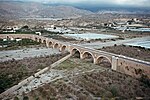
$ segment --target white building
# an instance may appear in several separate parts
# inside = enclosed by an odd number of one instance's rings
[[[36,34],[41,36],[41,32],[35,32]]]
[[[23,40],[21,39],[16,39],[17,42]]]

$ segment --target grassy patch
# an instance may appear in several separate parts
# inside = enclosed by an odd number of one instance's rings
[[[1,41],[0,39],[0,45],[3,45],[1,46],[6,45],[8,46],[6,47],[4,47],[0,48],[0,51],[5,50],[12,50],[19,49],[19,47],[28,46],[33,45],[37,45],[41,44],[37,42],[30,39],[23,39],[20,41],[13,40],[11,41],[12,40],[5,41]]]
[[[48,66],[57,61],[63,57],[67,55],[65,54],[56,54],[58,55],[54,55],[46,56],[42,57],[28,58],[21,60],[13,60],[2,62],[0,62],[0,70],[1,68],[0,73],[0,93],[4,92],[4,91],[13,86],[17,84],[22,80],[32,75],[38,71],[40,69],[42,69]]]
[[[75,68],[76,67],[80,66],[81,65],[70,60],[67,60],[63,62],[62,63],[55,67],[55,69],[61,70],[65,69],[70,70]]]

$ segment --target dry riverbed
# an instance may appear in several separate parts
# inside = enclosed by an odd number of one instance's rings
[[[18,50],[14,50],[0,51],[0,61],[4,61],[13,60],[11,59],[19,60],[24,58],[33,57],[46,56],[47,55],[60,54],[61,52],[60,53],[58,49],[47,48],[45,47],[38,47],[36,48],[26,48]]]

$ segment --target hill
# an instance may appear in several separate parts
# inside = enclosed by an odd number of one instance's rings
[[[87,10],[80,9],[70,6],[59,5],[55,6],[42,4],[41,3],[31,2],[16,2],[12,1],[14,2],[9,1],[5,2],[4,1],[2,2],[1,0],[0,5],[0,17],[3,18],[27,18],[25,17],[31,18],[35,17],[46,18],[50,17],[57,18],[66,18],[79,17],[81,16],[93,14],[91,11],[87,11]]]

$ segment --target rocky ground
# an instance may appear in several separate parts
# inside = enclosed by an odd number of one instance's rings
[[[56,70],[63,71],[64,73],[61,79],[56,80],[50,83],[44,85],[28,93],[23,93],[22,96],[18,96],[14,97],[14,99],[39,100],[69,100],[92,100],[107,99],[105,100],[114,99],[120,100],[125,99],[146,99],[150,99],[150,86],[144,83],[140,80],[133,78],[130,76],[119,73],[111,70],[111,69],[99,66],[89,62],[86,60],[82,60],[73,57],[67,60],[54,68]]]
[[[137,47],[125,46],[121,45],[119,46],[105,47],[101,49],[99,50],[101,50],[113,53],[126,56],[138,59],[150,62],[150,50],[148,49],[141,48]]]
[[[32,58],[25,58],[21,60],[11,60],[3,62],[0,62],[0,70],[1,68],[0,73],[0,93],[4,92],[7,89],[13,86],[18,83],[22,80],[30,76],[44,68],[49,66],[53,63],[57,61],[63,57],[67,55],[67,53],[63,53],[65,54],[55,54],[47,56],[43,56]]]
[[[0,46],[0,51],[13,50],[22,49],[29,48],[33,48],[38,47],[36,48],[40,47],[44,47],[46,45],[42,44],[41,44],[37,42],[30,39],[23,39],[20,41],[13,40],[3,41],[1,38],[0,40],[0,44],[1,48]]]
[[[0,62],[6,61],[14,59],[17,60],[19,60],[30,57],[31,58],[35,57],[46,56],[56,54],[60,54],[61,52],[57,49],[48,48],[44,47],[38,47],[34,48],[26,48],[18,50],[12,50],[0,51]]]
[[[87,60],[81,60],[75,57],[72,57],[52,69],[58,72],[63,72],[60,74],[61,78],[58,79],[53,81],[49,83],[42,83],[42,86],[32,91],[27,93],[23,92],[23,94],[22,95],[18,95],[12,99],[16,100],[20,99],[27,100],[63,100],[67,99],[76,100],[88,100],[111,99],[115,99],[119,100],[126,99],[150,99],[150,80],[141,79],[137,79],[133,78],[130,76],[113,71],[108,67],[100,65],[95,65]],[[13,86],[22,80],[34,74],[35,73],[57,61],[63,57],[68,54],[56,54],[58,55],[54,55],[43,57],[28,58],[21,60],[14,60],[2,62],[0,64],[1,71],[0,69],[0,93]],[[101,49],[101,50],[114,53],[131,57],[147,61],[150,61],[150,51],[147,49],[133,47],[119,46],[115,46],[111,47],[106,47]],[[46,77],[46,82],[50,82],[50,78],[48,81],[47,78],[52,74],[54,73],[48,72],[47,72],[45,77]],[[35,85],[38,80],[37,78],[36,83],[34,80],[33,84],[29,84],[22,89],[28,90],[29,85]],[[66,40],[63,38],[58,37],[58,39],[65,41],[75,41],[73,40]],[[53,76],[58,76],[57,73]]]

